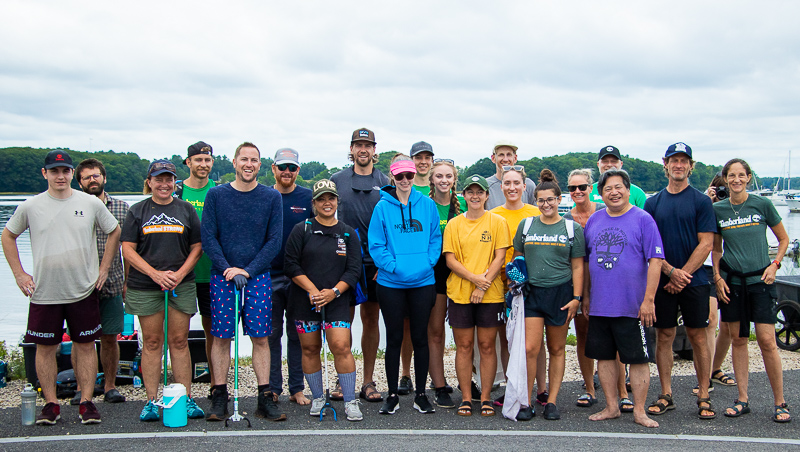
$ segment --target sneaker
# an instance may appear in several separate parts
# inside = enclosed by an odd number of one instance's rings
[[[450,395],[445,388],[440,388],[435,391],[435,404],[442,408],[455,408],[455,405]]]
[[[415,396],[414,403],[413,407],[421,413],[425,414],[436,413],[434,408],[429,401],[426,395],[424,393]]]
[[[281,412],[274,399],[272,391],[265,390],[258,395],[257,408],[255,414],[258,417],[266,418],[266,419],[274,421],[285,421],[287,418],[286,414]]]
[[[140,414],[140,421],[145,422],[149,422],[158,421],[160,418],[158,408],[151,399],[147,403],[142,410]]]
[[[87,401],[80,404],[79,412],[79,416],[82,424],[92,424],[101,423],[101,419],[100,414],[95,405],[91,401]]]
[[[414,387],[410,376],[402,376],[398,388],[398,395],[407,395],[414,391]]]
[[[519,411],[516,417],[517,421],[529,421],[535,416],[535,412],[531,406],[522,406]]]
[[[70,401],[70,405],[75,406],[76,406],[80,405],[82,396],[81,395],[81,391],[76,391],[75,395],[72,397]]]
[[[223,389],[217,389],[212,395],[212,405],[209,411],[206,415],[206,421],[221,421],[225,420],[228,414],[228,394],[227,387]]]
[[[60,404],[50,402],[45,405],[42,410],[40,415],[37,416],[36,421],[36,425],[55,425],[60,418]]]
[[[471,381],[471,400],[480,402],[481,398],[481,392],[477,385],[474,381]],[[459,391],[461,391],[461,388],[459,384],[458,387]],[[462,393],[463,395],[463,390]]]
[[[504,400],[505,394],[502,395],[493,401],[493,405],[495,406],[502,407],[504,403]]]
[[[387,396],[386,400],[383,405],[379,411],[380,414],[394,414],[399,408],[399,396],[395,395]]]
[[[205,413],[196,403],[193,398],[187,398],[187,417],[190,419],[200,419],[205,417]]]
[[[360,409],[360,401],[357,399],[355,399],[345,403],[345,411],[347,420],[352,421],[359,421],[363,420],[363,415]]]
[[[446,383],[444,387],[448,394],[452,394],[453,393],[453,389],[450,385]],[[432,381],[431,382],[429,385],[429,389],[433,390],[437,389]]]
[[[321,413],[326,401],[324,396],[312,400],[310,411],[310,415],[318,417]]]
[[[126,401],[126,398],[115,388],[110,390],[104,394],[104,403],[121,403]]]

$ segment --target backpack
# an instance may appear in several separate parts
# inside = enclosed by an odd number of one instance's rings
[[[359,245],[362,255],[362,271],[360,279],[355,288],[356,305],[359,305],[367,300],[366,291],[367,286],[366,283],[365,268],[363,264],[363,250]],[[306,219],[304,223],[304,227],[303,246],[305,246],[309,235],[313,233],[309,228],[312,224],[310,219]],[[344,233],[345,244],[348,248],[350,244],[350,233]],[[360,236],[357,228],[355,231],[360,243]]]

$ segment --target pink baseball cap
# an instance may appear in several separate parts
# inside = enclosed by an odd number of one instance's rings
[[[399,160],[390,165],[390,171],[392,175],[396,175],[400,173],[409,172],[417,174],[416,168],[414,162],[409,160]]]

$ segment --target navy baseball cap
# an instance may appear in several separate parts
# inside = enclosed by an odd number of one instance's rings
[[[168,160],[163,159],[159,159],[152,162],[149,167],[147,177],[156,176],[165,173],[169,173],[177,178],[176,168],[174,164]]]
[[[57,167],[67,167],[71,169],[74,169],[71,158],[67,152],[63,150],[53,150],[48,153],[45,159],[45,164],[44,168],[47,170]]]
[[[678,142],[669,146],[666,152],[664,157],[665,159],[677,154],[682,153],[686,154],[692,160],[692,150],[690,146],[682,142]]]
[[[621,157],[619,149],[614,146],[605,146],[599,151],[598,156],[598,160],[602,160],[605,156],[610,155],[614,155],[617,159],[621,159]]]
[[[410,156],[413,157],[418,154],[422,152],[429,152],[433,157],[434,153],[432,147],[428,142],[421,141],[412,145],[410,152]]]

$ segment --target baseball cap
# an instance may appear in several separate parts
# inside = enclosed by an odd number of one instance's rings
[[[489,188],[488,183],[485,178],[479,175],[475,174],[467,178],[466,185],[462,191],[466,191],[471,185],[479,185],[483,190],[488,192]]]
[[[338,197],[338,192],[336,186],[334,182],[328,179],[322,179],[313,184],[312,195],[312,199],[316,199],[320,196],[325,193],[330,193]]]
[[[692,150],[690,146],[682,142],[678,142],[669,146],[665,154],[664,158],[668,158],[672,156],[677,154],[682,153],[686,154],[692,160]]]
[[[434,155],[432,147],[428,142],[421,141],[412,145],[410,153],[410,156],[413,157],[418,154],[422,152],[429,152],[432,156]]]
[[[398,160],[390,165],[390,171],[392,175],[396,175],[401,173],[406,172],[416,173],[416,166],[412,161],[408,160]]]
[[[351,142],[362,141],[367,141],[376,144],[374,132],[365,128],[361,128],[354,131],[352,135]]]
[[[493,151],[495,151],[500,147],[507,146],[505,147],[510,147],[515,153],[518,149],[518,146],[517,146],[510,141],[508,140],[500,140],[496,142],[494,146]]]
[[[211,146],[206,143],[202,141],[198,141],[198,142],[188,147],[187,158],[183,160],[184,165],[186,165],[186,159],[188,159],[195,155],[204,154],[213,155],[213,150]],[[208,147],[208,150],[203,150]]]
[[[608,155],[612,155],[616,157],[617,159],[621,159],[621,155],[619,149],[614,146],[606,146],[602,148],[601,149],[598,154],[598,160],[600,160],[606,156]]]
[[[67,152],[63,150],[53,150],[46,155],[44,168],[47,170],[52,168],[59,167],[66,167],[74,169],[71,158]]]
[[[276,153],[274,159],[274,164],[277,165],[288,163],[294,164],[300,166],[299,160],[299,156],[298,152],[290,148],[280,148]]]
[[[156,176],[160,175],[164,173],[169,173],[177,178],[176,168],[174,164],[168,160],[162,159],[158,159],[151,163],[148,169],[147,177]]]

